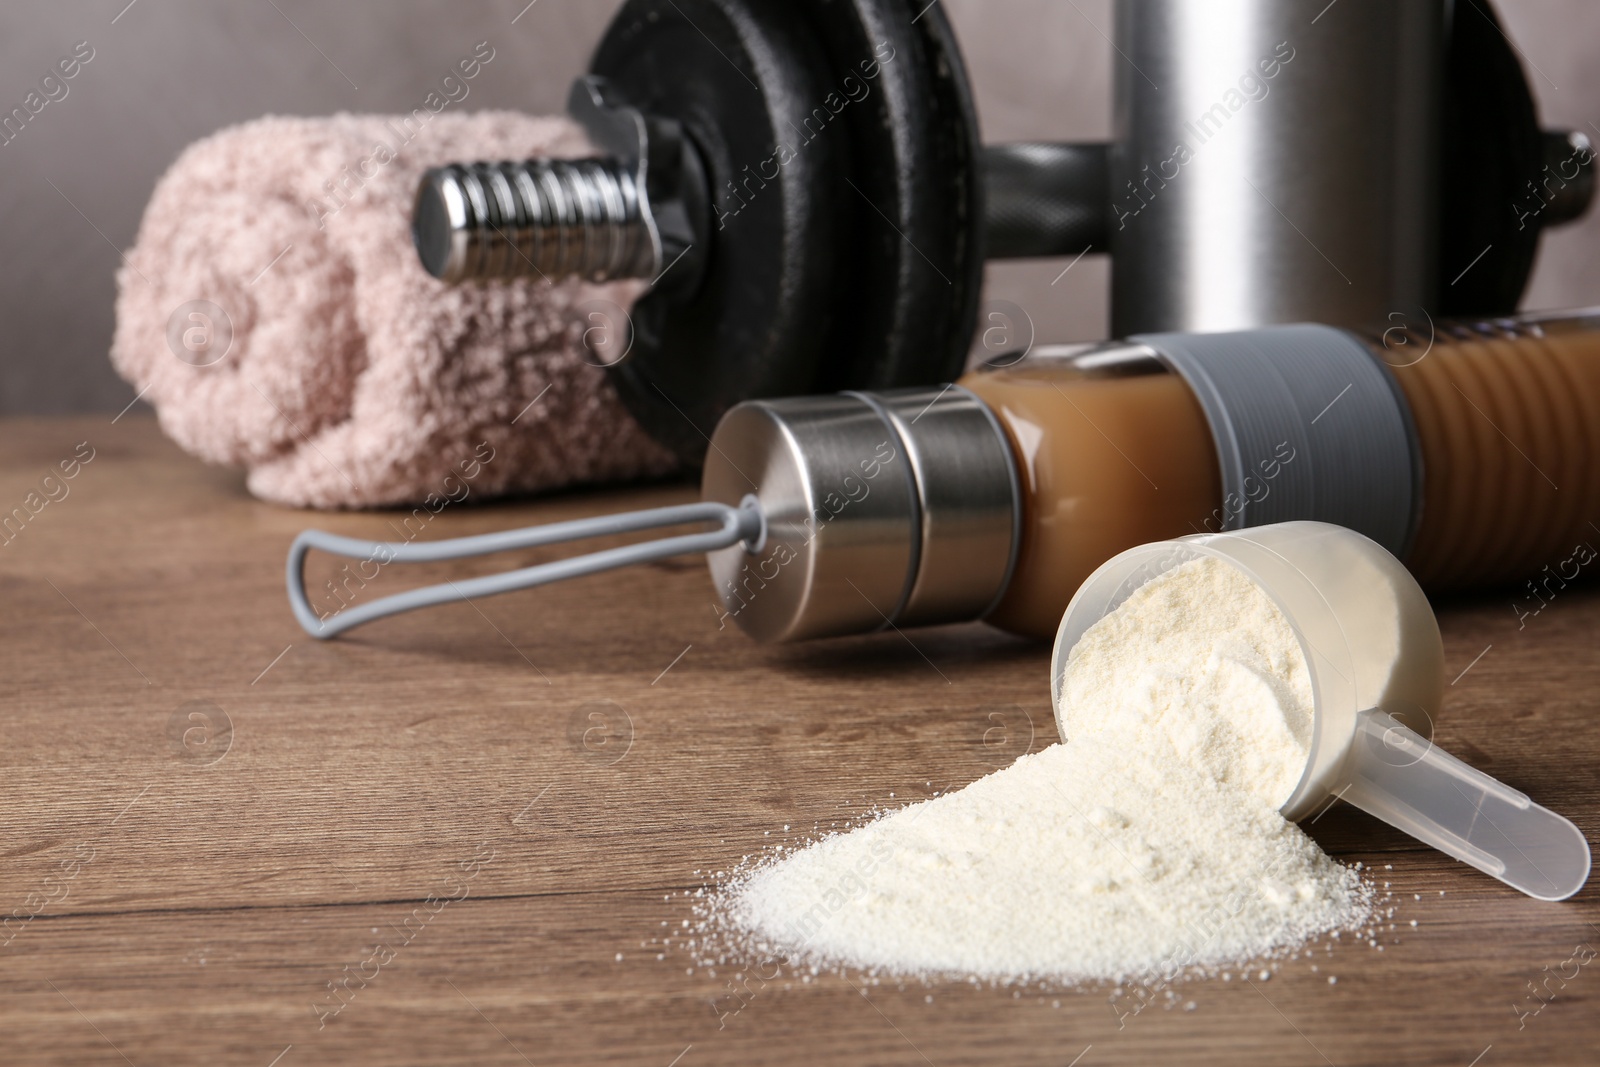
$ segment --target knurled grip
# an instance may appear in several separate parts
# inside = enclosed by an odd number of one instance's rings
[[[986,257],[993,259],[1080,255],[1088,251],[1104,252],[1109,248],[1110,189],[1108,144],[1017,143],[985,146],[982,161],[985,198]]]

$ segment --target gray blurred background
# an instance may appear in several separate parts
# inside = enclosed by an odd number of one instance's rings
[[[0,112],[9,112],[79,40],[96,51],[60,101],[50,103],[0,153],[0,209],[5,220],[0,261],[0,414],[118,411],[135,396],[109,367],[115,269],[158,176],[187,143],[222,126],[267,114],[409,111],[476,42],[489,40],[497,57],[472,84],[465,108],[517,108],[536,113],[556,113],[620,0],[345,0],[133,0],[6,0],[0,11]],[[1110,135],[1111,0],[941,0],[956,27],[975,87],[986,140],[1096,140]],[[1583,129],[1600,140],[1600,4],[1592,0],[1500,0],[1497,6],[1523,61],[1547,126]],[[988,299],[1009,301],[1027,310],[1041,342],[1093,339],[1105,336],[1108,266],[1091,256],[1053,283],[1070,261],[1030,261],[990,266]],[[1600,304],[1600,213],[1548,236],[1524,305],[1533,308]]]

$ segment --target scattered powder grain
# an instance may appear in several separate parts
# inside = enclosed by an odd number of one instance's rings
[[[1361,926],[1371,912],[1371,890],[1277,812],[1299,779],[1310,738],[1312,701],[1303,653],[1282,614],[1247,578],[1220,560],[1204,559],[1183,564],[1148,583],[1086,633],[1069,660],[1061,700],[1070,738],[953,793],[900,809],[849,832],[829,836],[738,875],[704,910],[713,931],[740,952],[901,976],[954,977],[1004,982],[1142,979],[1210,969],[1278,955],[1320,935]]]

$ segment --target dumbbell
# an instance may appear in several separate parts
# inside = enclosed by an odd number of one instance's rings
[[[454,281],[527,275],[534,278],[643,279],[655,283],[632,309],[629,353],[609,370],[626,404],[651,433],[690,463],[698,463],[720,414],[744,398],[930,384],[961,374],[977,319],[984,255],[1045,254],[1105,245],[1106,146],[980,147],[970,89],[949,24],[940,8],[894,0],[628,0],[570,95],[569,109],[604,154],[601,158],[447,166],[428,172],[419,189],[413,228],[423,264],[434,276]],[[1008,188],[1052,208],[1008,206]]]
[[[412,232],[428,272],[450,282],[518,277],[646,280],[653,284],[631,311],[625,359],[605,360],[621,399],[646,429],[690,465],[700,462],[719,416],[742,399],[857,389],[877,390],[950,381],[962,372],[977,321],[985,259],[1069,255],[1128,246],[1114,202],[1134,188],[1139,161],[1126,150],[1152,130],[1119,130],[1117,144],[981,145],[966,69],[941,6],[921,0],[627,0],[568,99],[569,109],[603,154],[591,159],[458,164],[429,170],[418,189]],[[1527,277],[1539,228],[1581,214],[1593,186],[1590,168],[1530,226],[1510,227],[1501,209],[1570,140],[1538,130],[1526,84],[1504,35],[1477,3],[1482,20],[1449,38],[1438,199],[1451,221],[1433,273],[1448,280],[1459,248],[1494,247],[1468,287],[1433,286],[1454,300],[1449,312],[1480,314],[1512,309]],[[1140,0],[1118,0],[1118,49],[1135,53],[1161,37],[1157,20],[1136,17]],[[1149,290],[1151,268],[1114,272],[1113,288]],[[1353,0],[1349,7],[1383,11],[1373,0]],[[1168,8],[1199,0],[1164,0]]]

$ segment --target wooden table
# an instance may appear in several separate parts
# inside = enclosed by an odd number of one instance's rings
[[[692,559],[379,623],[331,643],[309,641],[292,620],[282,591],[285,548],[303,526],[387,539],[398,515],[311,515],[251,500],[236,474],[200,466],[132,414],[120,420],[11,421],[0,426],[0,509],[24,506],[44,475],[86,441],[95,457],[0,548],[5,695],[0,892],[0,1062],[254,1065],[611,1063],[690,1067],[713,1063],[1036,1064],[1595,1064],[1600,1051],[1600,896],[1593,885],[1564,905],[1534,903],[1340,805],[1310,829],[1334,855],[1372,865],[1392,889],[1398,929],[1379,950],[1356,944],[1284,964],[1267,983],[1196,981],[1120,1024],[1106,990],[1023,992],[959,986],[860,987],[857,979],[704,970],[678,943],[692,890],[745,856],[880,805],[963,785],[1052,736],[1045,650],[976,625],[792,647],[763,648],[718,625],[702,563]],[[1437,737],[1449,748],[1595,832],[1600,828],[1600,594],[1573,587],[1520,628],[1507,592],[1441,608],[1451,687]],[[529,505],[448,508],[427,527],[429,539],[690,498],[687,486],[567,494]],[[482,563],[379,574],[377,592]]]

